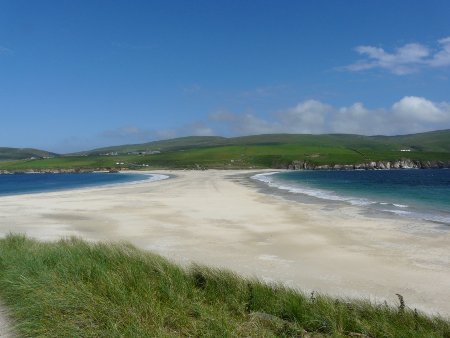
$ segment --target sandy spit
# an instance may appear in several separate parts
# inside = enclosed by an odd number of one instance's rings
[[[434,224],[398,218],[384,219],[367,217],[355,206],[327,206],[323,204],[305,204],[262,193],[252,185],[237,181],[234,175],[250,176],[249,171],[209,171],[157,171],[175,176],[168,180],[115,187],[82,189],[58,192],[0,197],[0,236],[13,232],[26,233],[32,237],[44,240],[54,240],[64,236],[80,236],[89,240],[128,241],[141,248],[162,254],[176,262],[184,264],[196,262],[218,267],[225,267],[248,276],[281,283],[309,292],[316,291],[344,297],[365,297],[378,302],[385,301],[396,303],[396,292],[403,295],[407,305],[423,311],[448,317],[450,313],[450,260],[448,252],[450,237],[450,231],[421,231],[436,228]]]

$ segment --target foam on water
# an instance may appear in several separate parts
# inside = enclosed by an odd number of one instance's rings
[[[298,185],[284,185],[274,180],[271,176],[276,174],[280,172],[273,172],[266,174],[258,174],[251,177],[251,178],[265,183],[272,187],[292,193],[298,194],[302,194],[321,199],[335,201],[342,201],[347,202],[353,205],[362,206],[371,204],[376,203],[367,199],[357,198],[348,197],[339,195],[332,191],[321,189],[306,187],[302,187]]]
[[[423,213],[414,211],[394,210],[384,209],[382,211],[395,214],[397,215],[409,217],[417,219],[439,223],[450,225],[450,218],[436,214],[427,213]]]
[[[323,187],[328,181],[324,182],[321,187],[315,187],[302,181],[301,179],[293,180],[282,179],[279,174],[286,176],[286,173],[276,172],[257,174],[250,178],[257,180],[266,184],[270,187],[284,191],[289,193],[303,195],[323,200],[341,202],[356,206],[365,207],[378,212],[394,214],[399,216],[441,223],[446,225],[450,225],[450,214],[447,209],[428,204],[421,204],[419,198],[413,204],[401,202],[401,203],[383,200],[383,196],[390,197],[388,187],[382,196],[378,196],[370,191],[370,185],[364,187],[367,191],[364,192],[360,186],[358,192],[358,196],[352,196],[351,191],[341,191],[334,189],[327,189]],[[350,176],[346,178],[346,184],[353,185],[353,183]],[[396,190],[392,193],[397,200],[402,197],[395,195]],[[405,171],[404,175],[409,175]],[[409,183],[403,183],[405,186]],[[362,172],[357,175],[362,175]]]

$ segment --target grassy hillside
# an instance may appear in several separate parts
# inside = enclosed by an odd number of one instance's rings
[[[306,161],[314,165],[357,164],[375,161],[394,161],[406,158],[423,161],[439,161],[450,162],[450,130],[400,136],[368,136],[335,134],[323,135],[296,135],[282,134],[250,136],[234,138],[210,137],[189,137],[148,143],[141,145],[135,145],[97,149],[83,156],[67,156],[50,159],[0,162],[0,169],[7,170],[88,168],[128,168],[132,169],[153,168],[216,168],[227,169],[250,168],[273,168],[284,167],[296,160]],[[116,156],[105,156],[99,155],[113,152]],[[151,151],[161,151],[156,154],[145,154]],[[412,150],[402,153],[402,149]]]
[[[134,152],[164,151],[172,151],[181,149],[220,145],[221,145],[226,138],[213,136],[194,136],[190,137],[185,137],[151,142],[140,144],[133,144],[99,148],[93,150],[80,152],[72,155],[96,155],[114,152],[118,152],[120,154],[126,154]]]
[[[159,256],[138,250],[129,245],[91,244],[78,239],[65,240],[49,243],[36,242],[17,235],[10,235],[0,241],[0,298],[10,308],[19,337],[178,337],[182,336],[203,337],[329,337],[450,337],[450,321],[435,317],[429,317],[410,309],[401,301],[396,309],[382,304],[372,304],[365,300],[354,301],[332,298],[315,294],[306,295],[281,286],[272,286],[253,280],[246,280],[232,273],[198,266],[184,269],[171,263]]]
[[[391,144],[395,144],[401,147],[408,147],[417,151],[444,152],[450,152],[450,130],[438,130],[440,131],[435,131],[424,133],[396,136],[389,137],[383,136],[375,136],[371,138],[379,142],[387,142]]]
[[[15,160],[35,158],[53,157],[57,155],[56,154],[36,149],[28,148],[12,148],[0,147],[0,161],[9,160]]]
[[[212,137],[186,137],[140,144],[119,146],[96,149],[91,151],[84,152],[81,154],[91,154],[95,155],[110,152],[117,152],[120,154],[126,154],[130,152],[143,152],[151,150],[158,150],[163,152],[206,147],[230,146],[235,145],[244,146],[257,145],[261,146],[290,144],[306,147],[338,147],[363,149],[372,150],[389,150],[397,151],[401,149],[409,148],[413,150],[431,152],[450,152],[450,130],[443,130],[424,133],[396,136],[366,136],[346,134],[325,134],[321,135],[299,134],[275,134],[257,135],[229,138],[210,136]]]
[[[7,170],[11,171],[69,169],[77,168],[84,169],[112,168],[147,169],[162,169],[166,168],[183,169],[209,168],[226,169],[267,168],[276,168],[285,167],[294,160],[305,160],[316,165],[331,164],[354,164],[372,161],[385,160],[398,160],[406,157],[417,160],[433,160],[450,161],[450,153],[418,152],[411,152],[406,154],[395,151],[354,150],[342,147],[305,147],[286,144],[272,146],[268,145],[250,146],[227,146],[191,149],[165,152],[160,154],[147,155],[89,156],[71,156],[37,160],[4,161],[0,163],[0,170]]]

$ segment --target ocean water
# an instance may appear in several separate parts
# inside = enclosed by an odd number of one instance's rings
[[[154,181],[169,178],[165,175],[151,174],[112,173],[102,173],[56,174],[51,174],[47,173],[43,174],[16,174],[0,175],[0,196],[45,192],[99,186],[112,185],[126,183],[146,181]]]
[[[263,182],[271,187],[283,190],[292,194],[298,194],[316,199],[346,203],[363,207],[374,211],[436,222],[450,226],[450,170],[413,170],[381,170],[327,171],[295,171],[254,175],[252,178]]]

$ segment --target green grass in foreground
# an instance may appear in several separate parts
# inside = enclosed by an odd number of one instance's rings
[[[424,316],[407,308],[403,309],[371,304],[366,301],[346,301],[323,296],[311,297],[281,286],[270,286],[258,281],[243,279],[230,272],[196,266],[186,269],[176,266],[160,256],[138,250],[127,244],[90,244],[78,239],[61,240],[55,243],[44,243],[31,240],[19,235],[10,235],[0,241],[0,298],[9,307],[16,322],[18,336],[73,337],[99,337],[212,336],[243,336],[266,337],[278,336],[391,337],[450,337],[450,322],[441,318]]]

